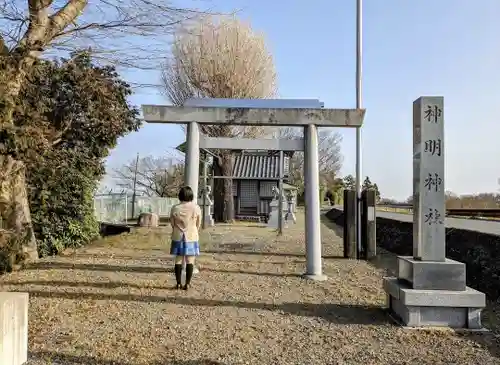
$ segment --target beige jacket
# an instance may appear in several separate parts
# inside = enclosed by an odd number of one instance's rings
[[[182,203],[172,206],[170,220],[172,227],[172,241],[182,241],[182,234],[184,233],[186,242],[199,241],[199,233],[198,233],[201,221],[201,209],[196,203],[192,202]]]

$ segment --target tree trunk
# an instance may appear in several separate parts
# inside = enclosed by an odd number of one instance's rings
[[[214,181],[214,217],[216,222],[232,222],[234,219],[234,202],[232,188],[232,179],[224,178],[225,179],[216,178]],[[222,152],[218,158],[214,158],[214,176],[232,176],[233,170],[232,156],[231,152]]]
[[[12,235],[9,241],[9,247],[5,247],[3,254],[8,256],[10,269],[14,269],[18,265],[37,260],[38,256],[37,245],[32,225],[25,176],[25,167],[24,163],[7,155],[0,155],[0,219],[4,230]]]

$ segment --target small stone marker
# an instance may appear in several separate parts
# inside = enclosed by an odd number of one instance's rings
[[[405,325],[411,327],[434,327],[438,326],[457,328],[481,329],[481,310],[485,307],[486,299],[484,294],[466,286],[466,271],[465,264],[446,258],[446,253],[444,163],[444,118],[443,97],[421,97],[413,103],[413,199],[414,203],[413,220],[413,257],[398,256],[398,276],[384,278],[384,290],[386,291],[389,310]]]
[[[138,222],[138,226],[143,227],[158,227],[159,223],[159,218],[157,214],[153,213],[141,213],[139,216]]]
[[[28,309],[29,297],[28,293],[12,292],[0,292],[0,365],[21,365],[27,362],[28,352]]]

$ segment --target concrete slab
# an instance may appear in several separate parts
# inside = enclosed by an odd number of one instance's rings
[[[466,268],[465,264],[457,261],[446,258],[444,262],[426,261],[415,260],[412,256],[398,256],[398,278],[407,281],[413,289],[447,290],[458,291],[462,291],[466,289]]]
[[[484,308],[486,305],[486,299],[485,294],[467,286],[465,291],[432,290],[425,290],[401,288],[400,291],[399,298],[405,305],[416,306],[429,306],[452,307],[479,307]]]
[[[442,327],[434,326],[418,327],[405,325],[401,320],[394,312],[388,311],[388,315],[394,323],[403,329],[408,330],[420,331],[424,330],[425,331],[432,330],[445,332],[460,333],[490,333],[491,331],[484,327],[478,329]]]
[[[28,311],[29,297],[28,293],[8,292],[0,292],[0,329],[0,361],[0,365],[20,365],[27,362],[28,350]]]
[[[391,277],[389,278],[384,278],[384,288],[387,294],[387,305],[391,313],[401,320],[405,326],[414,327],[443,327],[477,329],[482,329],[481,318],[481,311],[486,305],[486,299],[484,294],[474,289],[468,287],[463,291],[435,290],[418,290],[409,288],[407,283],[398,280],[398,278]]]

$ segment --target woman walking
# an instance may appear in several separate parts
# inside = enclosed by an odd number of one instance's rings
[[[188,185],[180,189],[178,196],[180,203],[172,207],[171,212],[170,220],[172,227],[171,248],[170,253],[175,256],[175,262],[174,269],[176,281],[176,289],[188,290],[191,280],[193,272],[195,257],[199,255],[199,229],[201,222],[201,209],[194,200],[193,191]],[[183,259],[186,263],[186,277],[184,286],[181,285]]]

